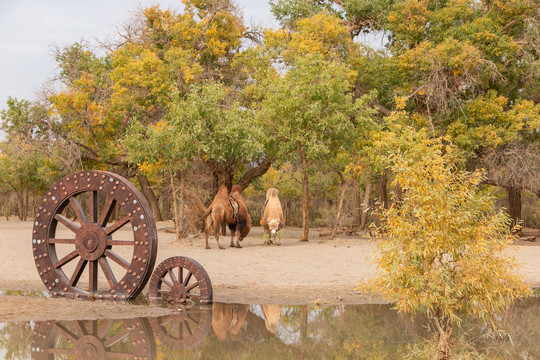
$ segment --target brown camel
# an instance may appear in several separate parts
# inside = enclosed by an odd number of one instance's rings
[[[230,246],[233,247],[241,248],[239,241],[246,237],[251,228],[251,219],[244,202],[239,192],[240,188],[238,185],[234,185],[229,196],[226,185],[222,185],[219,189],[212,203],[203,217],[204,221],[204,229],[206,249],[210,249],[208,242],[209,231],[213,231],[217,243],[220,250],[225,248],[220,244],[219,239],[222,224],[228,224],[231,234],[231,239]],[[237,232],[236,246],[234,243],[234,239]],[[232,209],[234,205],[236,209]]]
[[[242,327],[249,309],[249,305],[217,303],[215,301],[212,305],[212,326],[219,340],[223,342],[227,339],[227,335],[228,333],[230,338],[233,342],[239,340]]]

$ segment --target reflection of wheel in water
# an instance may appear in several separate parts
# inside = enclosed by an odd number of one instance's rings
[[[33,231],[33,253],[38,272],[47,289],[55,296],[124,299],[135,297],[144,287],[151,275],[157,253],[157,232],[153,215],[145,198],[134,185],[122,177],[112,173],[101,171],[84,171],[69,175],[53,186],[43,199],[36,215]]]
[[[61,359],[93,360],[112,359],[155,359],[156,347],[151,327],[146,319],[131,319],[127,320],[97,320],[63,321],[56,322],[52,321],[37,322],[32,337],[32,359],[40,360]]]
[[[200,344],[207,335],[211,327],[212,309],[208,307],[203,307],[195,306],[190,309],[184,308],[180,313],[166,316],[151,318],[149,320],[156,338],[169,347],[180,350],[190,349]]]
[[[163,298],[167,301],[183,303],[189,301],[198,301],[202,304],[207,304],[211,302],[213,298],[211,281],[205,269],[196,261],[186,257],[177,256],[166,259],[158,265],[154,271],[150,280],[148,294],[150,301],[155,302]]]

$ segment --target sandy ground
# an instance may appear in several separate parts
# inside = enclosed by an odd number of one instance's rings
[[[282,238],[282,246],[263,246],[262,228],[256,226],[242,243],[243,249],[230,248],[219,250],[214,239],[210,240],[211,250],[204,249],[204,240],[202,236],[190,238],[181,242],[175,241],[175,235],[166,231],[171,223],[158,223],[158,252],[156,265],[170,256],[187,256],[199,262],[209,274],[213,287],[214,301],[232,303],[257,304],[338,304],[365,303],[379,300],[356,293],[354,289],[358,282],[375,274],[376,269],[372,262],[375,244],[366,237],[340,234],[333,240],[319,236],[321,229],[311,229],[309,242],[299,242],[300,229],[286,228]],[[172,311],[171,309],[96,301],[60,299],[56,298],[45,299],[26,296],[0,296],[0,321],[29,319],[36,320],[59,319],[109,318],[139,316],[156,316]],[[3,250],[0,254],[0,290],[27,290],[46,291],[45,287],[38,274],[32,255],[32,222],[8,221],[4,219],[0,221],[0,245]],[[522,272],[527,282],[533,286],[540,286],[540,245],[540,237],[536,242],[520,241],[515,247],[518,253],[518,259],[523,263]],[[229,244],[229,235],[222,237],[222,244]]]

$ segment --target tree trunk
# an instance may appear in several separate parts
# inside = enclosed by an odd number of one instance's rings
[[[23,209],[23,221],[26,221],[28,216],[29,202],[30,189],[29,188],[29,181],[27,177],[25,180],[25,197]]]
[[[170,184],[173,201],[173,207],[174,211],[173,220],[175,227],[176,239],[178,242],[181,238],[181,221],[179,218],[178,204],[177,202],[175,185],[174,184],[174,177],[172,173],[170,176]]]
[[[184,173],[180,171],[180,183],[178,193],[179,191],[179,198],[180,202],[179,207],[179,219],[181,224],[180,227],[180,238],[185,238],[188,234],[189,230],[185,212],[186,207],[185,198],[186,197],[185,192],[185,180]]]
[[[522,194],[522,190],[518,188],[507,188],[508,196],[509,208],[508,206],[509,215],[512,220],[511,226],[513,227],[519,224],[521,218],[522,198],[521,200]]]
[[[242,192],[250,184],[252,180],[265,174],[271,166],[272,160],[266,157],[261,163],[245,172],[241,177],[236,184],[240,186]]]
[[[341,172],[338,172],[338,173],[340,177],[341,184],[341,188],[336,217],[335,224],[331,234],[330,237],[331,241],[333,239],[337,230],[339,226],[342,209],[345,195],[347,188],[347,184]]]
[[[308,331],[308,310],[307,305],[302,305],[301,308],[301,315],[300,334],[301,340],[302,348],[306,348],[306,347],[308,336],[307,337]]]
[[[394,192],[394,200],[395,206],[397,206],[401,207],[401,205],[403,197],[403,188],[397,182]]]
[[[300,241],[308,241],[309,225],[309,212],[308,214],[309,206],[309,182],[307,168],[307,160],[305,152],[300,148],[300,153],[302,161],[302,177],[303,175],[302,184],[303,193],[302,208],[302,219],[303,217],[302,235]]]
[[[363,230],[366,228],[366,225],[369,207],[370,200],[373,187],[373,183],[369,182],[366,186],[363,203],[362,206],[362,213],[360,229]]]
[[[359,183],[358,179],[354,179],[351,181],[352,203],[352,226],[354,230],[360,229],[361,225],[362,217],[362,200]]]
[[[162,217],[160,209],[158,200],[154,192],[151,187],[147,177],[142,174],[137,174],[137,178],[141,187],[142,192],[148,201],[154,216],[155,221],[162,221]]]
[[[452,335],[455,326],[455,322],[449,319],[436,319],[437,326],[439,331],[439,339],[437,349],[437,360],[447,360],[451,359],[450,343],[450,339]]]
[[[388,201],[387,188],[388,176],[386,170],[379,179],[379,180],[376,187],[376,193],[379,206],[385,209],[388,209]]]
[[[6,221],[9,221],[10,209],[10,204],[11,200],[9,196],[6,195],[5,200],[5,213]]]
[[[24,185],[23,187],[24,182],[22,178],[21,178],[19,182],[19,190],[17,191],[18,197],[18,214],[19,220],[23,220],[24,197]]]

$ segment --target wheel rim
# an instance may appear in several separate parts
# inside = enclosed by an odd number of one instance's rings
[[[211,281],[205,269],[195,260],[185,257],[178,256],[166,259],[156,267],[150,281],[148,294],[150,301],[155,302],[160,301],[163,297],[166,301],[184,303],[189,301],[204,304],[211,303],[213,295]]]
[[[134,185],[120,176],[109,172],[99,171],[86,171],[69,175],[53,186],[43,199],[35,219],[33,231],[33,250],[36,267],[45,286],[55,296],[109,299],[127,299],[137,296],[150,278],[157,254],[157,232],[153,215],[145,198]]]

